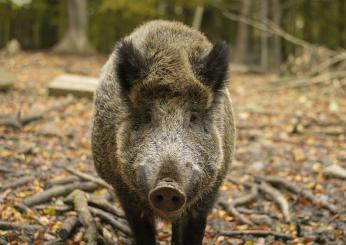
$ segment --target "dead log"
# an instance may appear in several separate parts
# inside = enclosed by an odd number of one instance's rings
[[[88,203],[87,200],[86,195],[83,191],[79,190],[74,190],[70,195],[73,200],[75,210],[77,211],[79,220],[84,227],[85,228],[85,232],[84,236],[86,237],[88,245],[96,245],[102,243],[102,239],[97,230],[96,224],[94,219],[88,207]]]
[[[285,233],[271,231],[259,230],[246,230],[242,231],[222,231],[217,233],[217,235],[232,237],[237,236],[237,237],[242,236],[250,236],[248,235],[259,237],[273,236],[276,238],[286,240],[291,240],[294,238],[290,235]]]
[[[75,228],[80,225],[80,221],[79,221],[78,217],[73,216],[71,217],[67,217],[69,218],[65,219],[60,228],[58,228],[56,232],[59,237],[60,237],[62,241],[66,241],[70,236]]]
[[[105,222],[109,224],[114,228],[119,231],[128,236],[132,236],[130,228],[126,225],[119,221],[118,221],[112,217],[112,215],[97,208],[91,207],[90,208],[90,209],[93,214],[94,215],[98,217]]]
[[[49,201],[51,198],[59,196],[65,196],[72,192],[74,190],[78,189],[86,191],[94,191],[98,187],[96,183],[90,182],[76,182],[67,185],[63,185],[55,186],[42,192],[36,194],[32,196],[25,198],[23,202],[26,205],[30,207],[31,206]]]

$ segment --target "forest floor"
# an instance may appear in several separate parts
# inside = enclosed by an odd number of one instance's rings
[[[229,88],[233,99],[238,128],[236,156],[229,174],[220,191],[220,201],[209,215],[204,244],[346,244],[346,180],[329,174],[329,166],[346,168],[346,100],[345,91],[329,86],[305,86],[299,89],[278,89],[281,85],[274,82],[276,76],[253,74],[233,75]],[[93,193],[90,198],[99,195],[107,198],[108,190],[104,183],[88,177],[95,176],[90,149],[90,123],[93,102],[87,99],[74,99],[63,97],[48,97],[47,92],[47,82],[64,73],[73,73],[96,76],[107,57],[102,55],[92,57],[62,56],[43,52],[27,53],[23,52],[13,57],[0,56],[0,67],[15,74],[17,78],[14,88],[0,95],[0,121],[13,119],[12,126],[0,126],[0,244],[57,244],[58,233],[69,216],[73,221],[77,214],[70,198],[65,198],[72,190],[78,188]],[[95,206],[106,212],[105,208],[90,201],[93,215],[101,217],[95,221],[102,235],[121,244],[127,244],[126,231],[116,230],[117,224],[108,225],[109,221],[95,211]],[[59,244],[86,244],[85,228],[77,223],[75,229]],[[170,225],[160,222],[158,237],[161,244],[170,244]],[[64,194],[53,194],[38,201],[29,198],[52,188],[56,190],[61,186]],[[125,221],[115,215],[116,211],[108,209],[107,214],[126,227]]]

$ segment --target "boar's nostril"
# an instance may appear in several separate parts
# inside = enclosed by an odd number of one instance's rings
[[[161,195],[157,195],[156,197],[155,195],[156,201],[160,202],[164,200],[164,197]]]
[[[182,208],[185,204],[186,199],[185,194],[182,193],[182,192],[177,189],[170,186],[166,186],[162,187],[158,187],[153,190],[149,193],[149,200],[151,204],[154,208],[164,212],[169,212],[176,211]]]

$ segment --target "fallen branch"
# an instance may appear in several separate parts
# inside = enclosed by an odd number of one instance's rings
[[[3,190],[16,188],[23,185],[27,184],[27,183],[32,181],[34,180],[36,176],[34,175],[27,175],[29,176],[24,176],[19,178],[11,183],[6,184],[2,186],[0,186],[0,190]]]
[[[302,188],[296,186],[290,182],[287,181],[280,177],[274,176],[262,176],[257,178],[261,179],[259,180],[264,180],[275,186],[280,186],[290,191],[295,194],[300,195],[306,198],[315,204],[319,204],[323,207],[327,208],[329,210],[334,213],[337,213],[338,210],[337,207],[329,203],[320,201],[317,197],[315,197],[313,193],[309,191]]]
[[[283,214],[284,218],[286,222],[290,222],[290,218],[289,207],[288,203],[281,193],[276,189],[267,183],[263,181],[262,181],[260,185],[258,185],[258,188],[267,195],[278,204]]]
[[[60,228],[58,228],[56,232],[59,237],[60,237],[62,241],[66,241],[70,236],[75,228],[80,224],[78,217],[73,216],[71,217],[67,217],[69,218],[65,219]]]
[[[106,211],[120,218],[121,218],[125,219],[125,215],[124,212],[118,209],[108,202],[108,201],[100,199],[96,199],[95,197],[89,197],[88,199],[88,203],[93,206]]]
[[[81,179],[76,176],[71,175],[63,178],[53,179],[47,182],[47,186],[51,186],[62,185],[69,184],[73,182],[79,181]]]
[[[126,225],[119,221],[118,221],[111,216],[110,214],[99,209],[98,208],[90,207],[90,210],[93,214],[94,215],[98,217],[105,222],[109,224],[114,228],[122,232],[123,233],[128,236],[132,236],[130,228]]]
[[[246,204],[253,201],[258,195],[258,189],[256,185],[252,185],[251,188],[251,192],[248,194],[238,198],[232,201],[232,205],[235,206],[245,205]]]
[[[0,230],[15,230],[31,232],[35,232],[39,230],[44,230],[44,227],[42,226],[36,225],[18,224],[10,222],[0,221]]]
[[[277,238],[285,240],[290,240],[294,238],[291,235],[279,232],[270,231],[258,230],[245,230],[243,231],[222,231],[217,234],[217,235],[228,236],[230,237],[235,236],[246,236],[250,235],[258,237],[269,236],[273,236]]]
[[[112,186],[107,183],[103,180],[99,178],[83,172],[77,170],[70,167],[66,167],[66,170],[79,177],[85,180],[87,180],[98,184],[113,191],[113,190]]]
[[[346,169],[343,168],[337,165],[332,165],[327,167],[323,170],[323,174],[330,177],[335,177],[343,179],[346,179]]]
[[[308,86],[326,83],[338,78],[341,78],[346,77],[346,71],[334,71],[336,72],[327,73],[319,75],[312,77],[303,78],[299,79],[293,83],[291,83],[281,86],[276,87],[264,88],[256,90],[256,91],[263,92],[270,92],[279,91],[283,90],[300,88]]]
[[[227,18],[234,21],[241,22],[245,24],[265,32],[276,35],[286,40],[287,41],[307,49],[312,50],[316,48],[316,46],[303,40],[296,37],[290,34],[285,31],[280,27],[273,22],[269,20],[267,20],[264,22],[257,21],[248,17],[241,15],[235,14],[220,8],[216,6],[219,10],[221,10],[223,15]],[[331,54],[334,51],[328,50]]]
[[[21,116],[19,112],[18,114],[14,116],[10,116],[6,118],[0,118],[0,126],[8,126],[16,128],[20,128],[34,121],[38,120],[42,118],[48,113],[52,111],[57,110],[61,108],[71,104],[75,102],[75,99],[72,97],[68,97],[67,99],[63,101],[45,109],[34,113],[23,116]]]
[[[86,243],[89,245],[97,245],[100,241],[102,244],[102,239],[99,234],[97,230],[96,224],[90,211],[88,207],[88,203],[87,200],[86,195],[83,191],[79,190],[75,190],[71,193],[71,197],[73,200],[74,206],[76,211],[77,211],[79,219],[81,223],[85,228],[85,232],[84,236],[85,236],[88,242]]]
[[[36,194],[32,196],[28,197],[24,199],[23,203],[29,207],[38,204],[43,203],[50,200],[51,198],[59,196],[63,196],[67,195],[74,190],[78,189],[86,191],[91,191],[96,190],[98,186],[95,183],[91,182],[77,182],[66,185],[55,186],[42,192]]]
[[[247,218],[243,215],[237,211],[237,210],[233,205],[229,204],[225,203],[227,202],[221,202],[221,200],[218,204],[222,207],[222,209],[228,213],[229,213],[238,220],[242,222],[243,224],[254,225],[254,224],[251,220]]]

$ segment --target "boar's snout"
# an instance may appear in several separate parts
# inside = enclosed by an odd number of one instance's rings
[[[171,182],[163,181],[158,183],[158,184],[154,189],[150,191],[149,196],[149,200],[152,206],[159,211],[164,212],[174,212],[179,210],[183,208],[185,204],[186,200],[186,196],[180,189],[175,186],[174,182]]]

